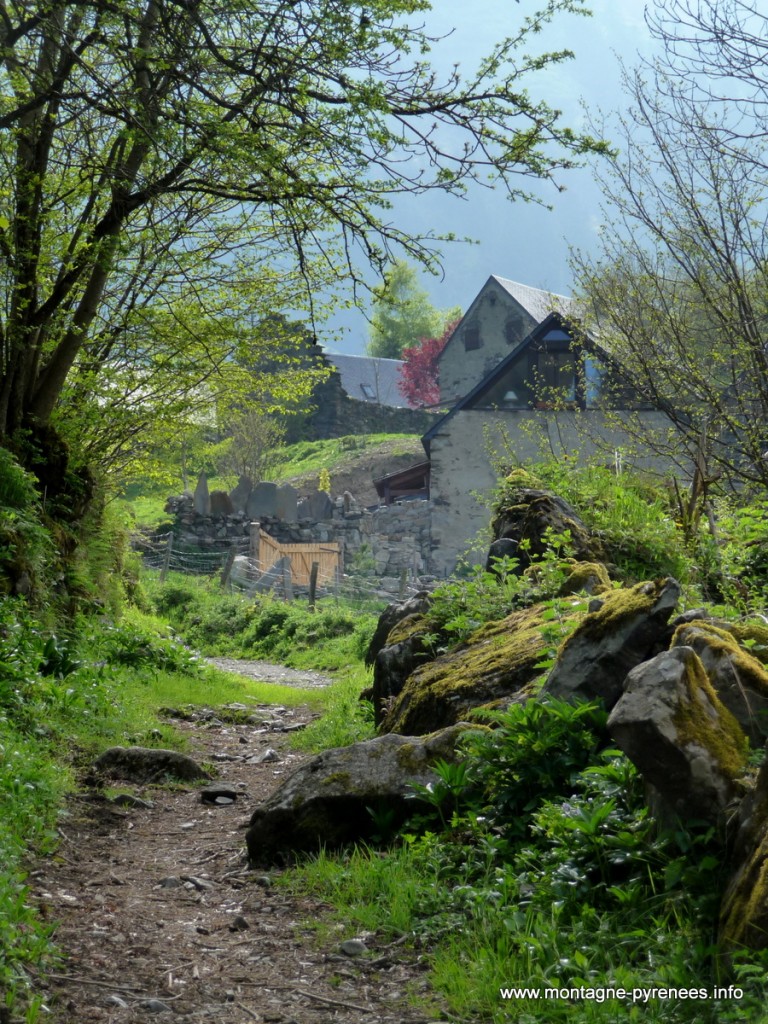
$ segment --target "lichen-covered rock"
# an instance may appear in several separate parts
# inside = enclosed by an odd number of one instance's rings
[[[673,646],[687,646],[696,651],[719,698],[737,720],[753,745],[762,746],[768,736],[768,672],[764,666],[738,643],[733,633],[710,622],[694,622],[679,626],[673,637]]]
[[[373,665],[379,653],[387,644],[397,642],[389,639],[391,632],[397,624],[406,619],[412,620],[415,616],[422,616],[429,606],[430,596],[427,591],[420,591],[408,600],[403,602],[392,603],[382,612],[365,656],[365,665]]]
[[[492,531],[495,540],[506,539],[516,542],[519,550],[516,556],[519,560],[521,570],[546,552],[545,532],[550,529],[556,534],[569,533],[574,554],[579,559],[589,561],[602,561],[602,549],[599,541],[593,537],[575,510],[563,499],[549,492],[530,485],[532,479],[526,475],[512,474],[505,483],[492,520]]]
[[[432,628],[424,615],[410,614],[398,621],[390,632],[387,644],[378,653],[374,662],[373,681],[370,696],[374,709],[374,720],[377,725],[381,724],[393,700],[401,691],[406,681],[416,668],[431,656]]]
[[[253,812],[246,838],[250,862],[267,865],[297,852],[316,850],[321,846],[332,847],[369,838],[377,827],[368,808],[389,816],[393,828],[402,823],[418,805],[408,797],[412,783],[427,784],[437,778],[432,767],[437,760],[454,758],[457,741],[468,726],[458,725],[423,738],[389,735],[321,753],[295,771],[271,797]]]
[[[690,647],[676,647],[635,668],[627,677],[625,692],[614,708],[608,720],[608,731],[620,747],[660,795],[665,804],[683,819],[695,819],[718,822],[728,804],[745,790],[740,780],[744,774],[747,756],[747,740],[737,721],[720,701],[697,654]]]
[[[754,788],[741,802],[737,817],[731,860],[735,867],[722,899],[720,911],[719,945],[727,952],[744,948],[763,949],[768,947],[768,760],[760,767]]]
[[[187,781],[195,781],[212,777],[193,759],[177,751],[162,749],[138,747],[123,748],[119,746],[106,749],[94,762],[95,771],[108,777],[126,779],[137,781],[157,781],[167,777]]]
[[[474,709],[510,701],[541,674],[539,664],[547,651],[545,608],[541,605],[515,612],[498,622],[489,623],[477,630],[469,640],[460,647],[416,668],[410,675],[382,721],[381,731],[420,735],[462,720]]]
[[[680,586],[672,577],[643,583],[607,593],[598,608],[587,615],[561,648],[543,690],[567,701],[601,699],[608,711],[612,708],[623,692],[623,684],[629,671],[667,646],[668,640],[666,625],[680,595]]]

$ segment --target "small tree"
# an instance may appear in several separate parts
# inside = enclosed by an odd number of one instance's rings
[[[656,0],[649,25],[663,47],[660,57],[625,77],[631,108],[619,125],[624,143],[600,179],[608,207],[597,256],[574,256],[585,326],[608,352],[619,387],[633,390],[643,403],[665,412],[670,428],[651,435],[638,418],[636,440],[688,471],[694,466],[694,493],[703,495],[715,479],[768,487],[768,255],[765,200],[768,189],[768,73],[768,16],[745,0]]]
[[[403,353],[404,363],[400,370],[400,378],[398,382],[398,388],[411,407],[420,408],[438,403],[440,399],[439,376],[439,357],[459,322],[460,317],[451,321],[439,337],[423,338],[419,345],[405,349]]]
[[[392,266],[383,284],[374,290],[373,313],[368,351],[371,356],[398,359],[402,358],[406,349],[420,344],[419,339],[431,338],[441,333],[446,323],[461,315],[460,309],[439,310],[432,305],[426,292],[417,285],[417,269],[404,261],[397,261]]]
[[[274,467],[279,458],[279,452],[285,437],[285,428],[273,418],[265,415],[257,409],[246,408],[235,415],[230,424],[231,436],[225,452],[219,460],[219,469],[223,472],[248,477],[254,484],[266,478],[270,469]]]

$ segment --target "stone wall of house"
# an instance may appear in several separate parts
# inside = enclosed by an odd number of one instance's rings
[[[525,310],[496,282],[491,280],[484,287],[468,311],[459,327],[441,355],[439,365],[440,399],[442,404],[451,405],[463,397],[506,357],[509,353],[536,325],[536,320]]]
[[[441,431],[432,438],[430,446],[431,472],[430,495],[433,506],[431,526],[432,557],[428,569],[439,578],[453,572],[458,560],[465,559],[471,564],[483,563],[490,538],[490,506],[498,479],[498,466],[511,468],[527,461],[566,456],[576,461],[599,458],[612,463],[614,451],[620,451],[628,466],[657,475],[669,474],[673,468],[670,462],[655,457],[650,442],[644,446],[643,455],[631,453],[637,444],[622,426],[622,420],[631,414],[612,413],[608,416],[597,410],[555,413],[524,410],[499,411],[480,409],[462,410],[445,422]],[[648,439],[656,431],[666,434],[670,429],[668,420],[662,413],[643,412],[632,415],[641,420]],[[676,470],[686,472],[682,463]]]

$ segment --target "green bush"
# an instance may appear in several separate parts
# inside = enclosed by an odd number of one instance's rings
[[[667,492],[635,475],[624,472],[617,473],[605,467],[576,464],[565,458],[527,467],[537,483],[559,495],[572,505],[590,531],[598,535],[606,550],[607,560],[615,565],[630,583],[653,577],[672,575],[683,584],[696,581],[696,560],[685,550],[683,533],[678,527],[670,508]]]

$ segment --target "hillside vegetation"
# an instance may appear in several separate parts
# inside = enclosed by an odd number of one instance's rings
[[[552,702],[520,705],[494,719],[470,741],[460,765],[441,765],[436,785],[419,793],[429,811],[396,833],[385,819],[376,820],[380,846],[318,856],[282,876],[281,884],[319,896],[336,910],[315,923],[322,937],[338,922],[412,947],[422,958],[454,1021],[495,1022],[606,1024],[620,1019],[698,1024],[765,1019],[766,957],[751,950],[723,959],[716,946],[717,910],[724,877],[721,849],[711,829],[676,823],[662,829],[648,813],[642,781],[625,756],[605,742],[603,709]],[[213,707],[229,701],[321,702],[325,714],[296,740],[314,751],[373,736],[372,708],[358,697],[371,679],[362,662],[378,613],[327,599],[313,614],[303,605],[223,594],[216,581],[172,575],[164,582],[145,572],[126,548],[127,531],[111,505],[80,546],[45,514],[30,477],[5,455],[0,501],[0,579],[0,794],[0,984],[11,1024],[41,1021],[37,977],[56,965],[55,935],[26,899],[25,874],[35,857],[56,852],[66,800],[99,750],[116,743],[178,747],[183,741],[157,714],[161,706],[195,703]],[[760,501],[737,505],[721,497],[712,511],[718,532],[713,536],[706,517],[683,524],[666,492],[612,473],[552,465],[536,467],[536,474],[573,503],[592,529],[599,531],[618,573],[630,581],[674,572],[683,586],[684,608],[706,603],[724,618],[744,619],[764,608],[768,589],[768,526]],[[436,641],[459,645],[473,628],[529,601],[525,587],[476,569],[438,591]],[[198,652],[268,659],[335,672],[337,684],[321,694],[250,684],[204,666]],[[691,989],[707,997],[576,998],[545,1003],[499,997],[504,986],[556,986],[579,991]],[[556,538],[538,570],[537,601],[556,577],[563,538]],[[555,602],[544,628],[555,646],[561,641]],[[742,996],[713,996],[714,988],[737,985]]]
[[[266,478],[275,482],[292,484],[301,494],[317,490],[320,471],[327,470],[330,475],[332,492],[335,497],[348,489],[361,506],[376,504],[379,499],[372,481],[424,460],[425,454],[418,436],[406,434],[373,434],[312,441],[302,441],[276,450]],[[125,499],[138,526],[152,526],[166,518],[162,508],[174,488],[166,483],[160,484],[145,481],[132,484],[125,489]],[[236,478],[217,475],[212,465],[208,477],[209,488],[230,490],[237,482]]]

